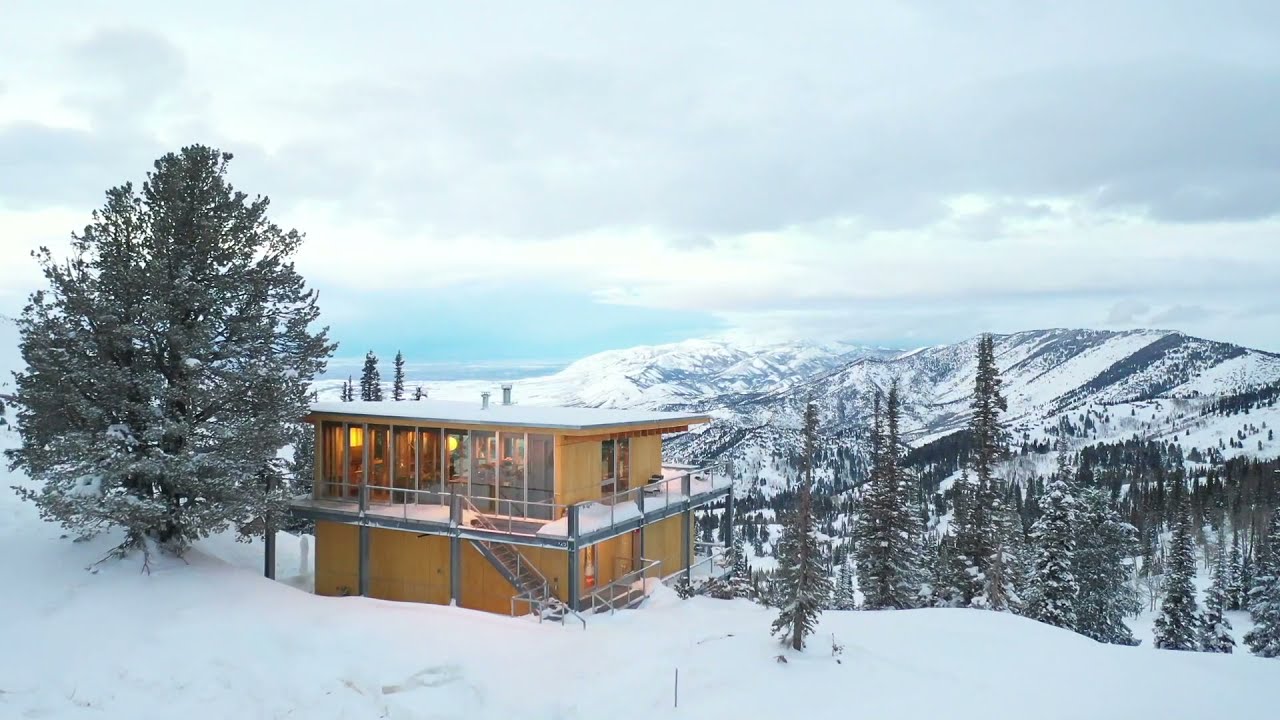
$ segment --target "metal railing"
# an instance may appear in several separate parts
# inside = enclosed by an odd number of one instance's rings
[[[538,534],[546,524],[567,518],[566,534],[570,537],[612,529],[621,523],[633,520],[655,510],[681,505],[708,491],[702,488],[703,482],[715,489],[714,471],[719,464],[686,468],[677,476],[668,478],[655,476],[647,483],[595,499],[569,504],[540,501],[477,497],[447,489],[411,489],[366,485],[343,485],[344,493],[337,498],[322,494],[310,500],[318,506],[330,502],[346,507],[354,502],[362,513],[393,519],[448,523],[459,526],[474,525],[480,516],[486,528],[500,533],[531,536]],[[470,518],[461,515],[455,497],[465,499]],[[348,497],[345,491],[353,489],[357,497]]]
[[[687,575],[695,587],[709,581],[719,579],[725,576],[732,568],[724,563],[726,549],[723,545],[716,543],[699,542],[694,543],[694,562],[690,564],[687,570],[681,569],[662,578],[662,583],[671,586],[682,577]]]
[[[576,526],[580,531],[595,531],[613,528],[619,523],[656,509],[669,507],[674,503],[686,502],[694,497],[695,476],[705,476],[714,485],[712,471],[719,465],[713,464],[704,467],[690,468],[674,478],[661,478],[655,475],[648,483],[604,496],[598,499],[582,501],[570,508],[570,512],[578,514]],[[596,508],[608,508],[608,521],[603,523],[603,511]],[[627,507],[628,503],[634,504],[634,513]]]
[[[649,594],[648,581],[650,576],[660,578],[661,560],[640,558],[640,566],[621,576],[616,578],[613,582],[595,589],[589,594],[590,604],[589,610],[594,613],[602,606],[607,606],[611,614],[617,610],[617,602],[620,597],[614,593],[619,590],[624,590],[622,597],[628,599],[628,604],[635,591],[634,585],[638,580],[641,584],[640,591],[646,598]],[[617,560],[630,564],[629,559],[618,558]]]

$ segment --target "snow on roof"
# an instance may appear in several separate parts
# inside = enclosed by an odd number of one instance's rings
[[[452,423],[582,430],[665,423],[673,426],[707,422],[711,419],[706,415],[633,409],[615,409],[576,407],[560,407],[514,404],[508,405],[492,402],[484,409],[480,402],[468,402],[424,399],[420,400],[365,402],[318,402],[311,405],[311,413],[337,414],[409,419],[446,425]]]

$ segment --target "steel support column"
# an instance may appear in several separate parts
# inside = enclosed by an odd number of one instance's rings
[[[568,571],[567,584],[568,606],[575,611],[579,610],[580,593],[579,588],[579,557],[578,534],[578,505],[570,505],[567,510],[567,532],[569,540],[569,546],[567,554],[568,560]]]
[[[461,508],[461,499],[457,494],[451,491],[449,498],[450,504],[450,523],[454,532],[450,537],[450,603],[455,606],[461,606],[462,580],[462,539],[457,532],[461,522],[462,515]]]
[[[359,595],[368,597],[370,593],[370,526],[362,524],[359,528],[359,544],[358,573]]]

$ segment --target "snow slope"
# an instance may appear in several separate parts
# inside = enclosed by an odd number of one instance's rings
[[[111,544],[111,537],[73,544],[10,493],[0,493],[0,574],[9,582],[0,597],[0,718],[309,718],[526,718],[595,719],[818,717],[1012,719],[1269,717],[1275,707],[1268,690],[1280,681],[1280,663],[1244,656],[1218,656],[1107,646],[1018,617],[965,610],[827,613],[809,651],[778,664],[779,646],[767,635],[772,612],[743,601],[679,600],[664,590],[641,610],[590,618],[587,630],[450,608],[309,595],[297,540],[282,535],[278,570],[286,583],[260,578],[260,548],[217,537],[200,543],[185,561],[163,560],[143,575],[138,558],[104,563],[96,573],[85,571]],[[845,647],[839,663],[831,656],[831,636]],[[679,669],[679,709],[673,709],[673,678]]]

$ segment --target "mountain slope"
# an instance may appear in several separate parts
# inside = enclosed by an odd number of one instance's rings
[[[1036,439],[1064,413],[1077,414],[1087,409],[1125,406],[1125,415],[1137,412],[1130,405],[1166,400],[1146,422],[1151,437],[1175,420],[1191,417],[1199,406],[1220,395],[1280,380],[1280,356],[1170,331],[1140,330],[1121,332],[1057,329],[995,336],[996,356],[1009,406],[1004,418],[1016,435]],[[834,455],[859,456],[875,390],[887,390],[896,379],[902,391],[904,438],[916,445],[964,428],[976,369],[976,338],[957,344],[927,348],[892,358],[859,358],[838,369],[773,392],[748,397],[720,398],[707,403],[720,420],[697,435],[684,436],[671,444],[677,459],[735,457],[755,474],[770,475],[767,458],[776,459],[793,445],[805,402],[811,399],[818,405],[824,433]],[[1099,430],[1104,440],[1108,430],[1128,437],[1142,428],[1136,424],[1117,422]]]

